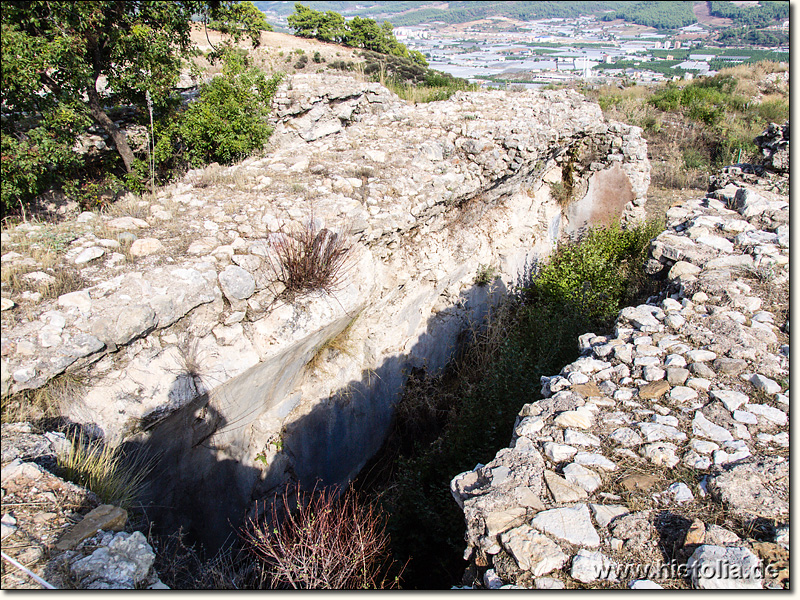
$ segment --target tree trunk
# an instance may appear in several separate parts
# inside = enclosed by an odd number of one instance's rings
[[[88,86],[87,91],[90,113],[93,118],[110,136],[118,152],[122,159],[127,173],[131,172],[134,159],[134,155],[128,144],[125,134],[119,129],[102,108],[100,97],[96,89],[96,81]]]

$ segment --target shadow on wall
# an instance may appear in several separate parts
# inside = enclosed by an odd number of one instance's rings
[[[301,489],[309,490],[316,485],[347,485],[380,448],[390,428],[394,408],[410,370],[422,368],[438,371],[469,341],[470,324],[483,324],[490,309],[507,294],[507,287],[498,279],[488,286],[473,285],[462,292],[456,305],[464,311],[449,309],[430,316],[423,334],[408,352],[386,358],[379,368],[363,372],[361,379],[350,383],[329,398],[320,400],[310,412],[284,426],[281,449],[264,468],[260,463],[248,466],[233,456],[253,456],[252,448],[227,446],[224,450],[215,447],[216,434],[230,428],[234,419],[214,408],[207,393],[199,396],[186,406],[162,420],[126,444],[126,452],[141,452],[155,458],[156,466],[150,476],[142,501],[155,532],[169,535],[182,528],[191,542],[199,542],[211,553],[234,542],[247,514],[256,501],[280,494],[288,482],[298,483]],[[252,411],[263,413],[271,408],[268,401],[258,396]],[[242,445],[250,436],[239,436]]]
[[[146,514],[156,533],[169,534],[182,530],[191,542],[200,542],[210,553],[232,543],[236,538],[235,527],[228,519],[249,507],[243,502],[247,495],[247,483],[253,484],[259,479],[260,469],[244,465],[238,461],[226,457],[211,445],[210,441],[214,431],[225,426],[228,421],[210,405],[208,394],[198,395],[191,403],[160,421],[145,437],[141,434],[123,445],[126,455],[143,456],[153,460],[154,467],[150,474],[141,498]]]
[[[361,380],[351,382],[343,389],[315,406],[307,415],[285,426],[283,438],[283,450],[290,457],[295,475],[302,488],[310,488],[319,480],[325,485],[344,484],[354,479],[365,464],[381,447],[389,430],[393,416],[393,407],[400,398],[408,375],[415,369],[424,369],[434,373],[440,371],[469,340],[470,325],[483,323],[491,306],[497,303],[508,291],[500,279],[492,286],[473,286],[461,292],[457,305],[466,309],[465,314],[457,315],[447,310],[429,317],[423,334],[407,353],[386,358],[378,369],[363,372]]]

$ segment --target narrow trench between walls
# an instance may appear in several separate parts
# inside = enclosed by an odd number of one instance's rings
[[[216,398],[237,395],[236,402],[225,403],[206,393],[129,444],[129,448],[158,458],[158,467],[151,478],[145,507],[156,532],[169,535],[181,530],[208,555],[240,541],[237,532],[244,525],[255,500],[281,492],[286,481],[294,481],[307,491],[317,485],[339,485],[352,480],[364,499],[383,505],[388,510],[389,531],[397,534],[425,524],[408,522],[407,498],[392,498],[394,488],[410,483],[402,480],[404,463],[418,461],[437,444],[448,443],[447,422],[462,409],[457,404],[447,407],[446,415],[425,424],[422,436],[412,437],[391,414],[409,391],[408,376],[412,386],[422,378],[434,381],[429,394],[448,393],[459,385],[457,380],[472,339],[481,331],[473,326],[484,322],[491,309],[509,300],[509,291],[499,278],[490,286],[476,284],[461,294],[470,316],[457,330],[442,328],[433,315],[417,346],[449,349],[428,372],[411,359],[414,352],[389,358],[379,368],[371,371],[283,428],[277,455],[263,464],[246,464],[235,457],[247,455],[246,416],[261,412],[266,404],[280,402],[297,380],[288,373],[301,371],[322,344],[353,323],[349,318],[269,364],[257,365],[216,391]],[[403,583],[408,588],[442,589],[461,584],[467,563],[462,558],[465,527],[460,510],[450,496],[449,480],[465,468],[460,462],[437,481],[442,501],[436,507],[444,527],[433,536],[422,531],[423,546],[409,547],[409,541],[398,538],[393,559],[402,565],[411,557]],[[536,371],[515,369],[511,375],[528,379],[526,390],[535,394],[540,375],[551,375],[577,356],[576,336],[586,331],[570,328],[553,332],[558,338],[545,341],[545,345],[563,349],[552,362]],[[514,399],[501,416],[478,413],[478,420],[499,429],[494,445],[481,449],[480,462],[487,460],[510,439],[515,414],[529,396]],[[604,334],[604,329],[593,327],[595,333]]]
[[[308,491],[318,485],[339,486],[355,481],[368,499],[382,502],[389,511],[389,529],[411,532],[426,525],[408,520],[408,499],[393,500],[388,493],[395,485],[399,464],[418,457],[391,452],[392,434],[406,448],[421,440],[420,453],[444,434],[459,405],[439,409],[434,423],[425,425],[424,441],[401,430],[393,416],[411,378],[440,378],[457,386],[459,363],[489,313],[511,295],[508,286],[527,274],[529,265],[543,259],[560,237],[576,234],[594,214],[588,210],[569,215],[570,206],[559,206],[547,192],[545,176],[563,178],[564,160],[571,175],[573,156],[560,145],[535,162],[525,163],[459,203],[429,205],[421,226],[406,234],[428,240],[393,259],[390,243],[378,245],[363,281],[339,309],[314,314],[305,304],[287,307],[310,315],[300,326],[286,316],[290,331],[271,352],[258,355],[258,363],[207,392],[210,386],[187,386],[186,374],[174,375],[167,369],[159,389],[172,406],[188,401],[172,413],[162,407],[142,415],[136,433],[126,439],[125,451],[155,461],[141,500],[153,532],[167,536],[181,531],[208,556],[239,541],[238,533],[258,503],[282,492],[288,481]],[[440,536],[415,545],[398,539],[394,558],[401,563],[413,556],[407,587],[438,588],[455,585],[463,570],[463,516],[450,496],[449,479],[466,467],[443,462],[438,466],[449,470],[436,480],[437,509],[447,513]],[[352,324],[354,313],[371,312],[365,332],[390,318],[392,331],[363,346],[364,354],[326,386],[306,386],[303,377],[318,350]],[[516,406],[500,415],[478,412],[478,419],[510,434]],[[505,274],[486,285],[476,275],[488,256]],[[423,266],[412,270],[411,277],[388,277],[388,272],[423,258]],[[508,434],[494,433],[490,447],[481,441],[481,457],[507,443]],[[621,212],[634,197],[629,184],[630,198],[624,194],[609,210]],[[590,179],[598,168],[576,171],[575,180]],[[384,277],[382,292],[373,294],[371,285]],[[574,206],[595,202],[590,192]],[[377,469],[389,472],[385,478],[369,477]],[[443,558],[423,565],[425,554]],[[167,341],[166,351],[181,350]],[[626,181],[629,174],[612,165]],[[470,452],[465,452],[461,460],[473,461]],[[120,418],[102,413],[113,424]],[[576,332],[571,330],[565,338],[574,341]],[[454,447],[475,441],[456,440]],[[144,367],[152,373],[156,368],[151,362]]]
[[[458,356],[438,377],[420,372],[404,390],[400,413],[406,415],[395,421],[385,444],[359,475],[355,483],[359,490],[381,501],[388,507],[391,533],[396,536],[396,561],[408,561],[403,583],[410,589],[447,589],[453,586],[472,586],[475,581],[474,565],[468,564],[463,557],[465,526],[463,513],[451,497],[449,482],[458,473],[490,460],[511,438],[515,417],[521,406],[540,396],[540,376],[553,374],[578,357],[578,336],[590,331],[602,335],[612,332],[615,315],[626,306],[638,304],[661,292],[662,284],[655,280],[648,280],[603,317],[594,319],[578,314],[568,326],[539,330],[543,339],[539,356],[547,353],[548,359],[526,360],[525,355],[506,351],[501,344],[488,349],[474,346]],[[419,394],[435,397],[453,396],[445,417],[429,413],[424,418],[414,414],[403,403],[421,407]],[[509,298],[520,314],[526,313],[523,290],[516,290]],[[476,362],[487,365],[479,380],[463,385],[462,377],[468,379]],[[476,361],[473,355],[491,354],[489,360],[482,356]],[[512,347],[517,341],[513,335],[508,337]],[[629,277],[636,279],[638,273],[628,272]],[[497,391],[505,397],[497,402]],[[419,435],[409,439],[410,431]],[[524,319],[516,325],[526,326]],[[518,359],[520,364],[507,363]]]

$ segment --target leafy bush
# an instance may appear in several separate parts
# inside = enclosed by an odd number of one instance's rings
[[[686,169],[704,169],[706,170],[710,167],[708,159],[702,153],[698,148],[687,148],[682,154],[684,165]]]
[[[305,54],[301,54],[300,56],[294,65],[295,70],[296,69],[303,69],[306,65],[308,61],[308,56]]]
[[[352,61],[336,60],[329,63],[331,68],[334,69],[344,71],[352,71],[355,66]]]
[[[498,275],[497,269],[491,265],[480,264],[474,279],[474,284],[478,286],[485,286],[492,282]]]
[[[166,130],[156,145],[156,160],[161,164],[167,164],[176,159],[176,154],[194,168],[212,162],[228,164],[245,157],[262,148],[273,131],[267,121],[270,111],[271,100],[282,78],[280,74],[267,78],[263,72],[247,64],[243,58],[233,53],[225,53],[222,75],[216,77],[202,88],[199,99],[191,104]]]
[[[613,320],[620,309],[640,294],[645,281],[641,267],[646,257],[650,240],[659,232],[659,226],[656,222],[624,230],[617,224],[608,227],[590,230],[582,240],[561,245],[547,263],[536,275],[531,286],[523,289],[528,304],[545,303],[576,308],[588,319]]]
[[[71,139],[67,139],[42,125],[17,136],[4,132],[0,141],[0,177],[2,181],[0,188],[0,203],[4,212],[26,207],[35,197],[45,191],[49,186],[62,180],[64,176],[78,167],[81,161],[79,156],[71,150]]]
[[[339,499],[336,489],[298,494],[297,507],[293,507],[288,490],[283,495],[283,519],[279,518],[277,507],[273,505],[271,520],[276,526],[251,522],[243,537],[262,565],[266,587],[281,589],[377,589],[397,586],[399,576],[390,577],[389,539],[386,532],[385,518],[380,509],[369,504],[363,504],[350,487]]]
[[[476,341],[463,357],[464,368],[454,367],[457,388],[445,429],[431,445],[417,447],[398,461],[396,474],[384,499],[390,516],[389,529],[396,559],[412,556],[403,579],[409,587],[430,587],[433,581],[448,587],[457,581],[463,571],[463,515],[449,493],[449,481],[460,472],[473,468],[477,462],[487,463],[499,449],[509,444],[515,417],[522,405],[540,398],[540,376],[553,374],[578,356],[577,336],[588,331],[609,332],[621,307],[637,302],[654,291],[654,286],[641,270],[651,240],[663,227],[655,222],[624,230],[617,226],[591,231],[580,241],[563,244],[533,276],[510,296],[486,327],[487,337],[477,336]],[[431,395],[451,394],[431,385]],[[439,385],[447,387],[447,374]]]
[[[784,122],[789,114],[789,105],[788,100],[777,98],[776,99],[766,100],[752,107],[760,120],[769,123],[775,122],[780,124]]]
[[[707,186],[708,171],[738,162],[753,162],[758,160],[759,152],[753,141],[771,122],[784,123],[789,117],[788,89],[781,85],[764,86],[766,74],[785,71],[786,64],[765,61],[724,68],[717,75],[676,84],[672,82],[655,88],[633,87],[620,89],[615,86],[605,86],[596,91],[598,101],[607,117],[643,127],[653,162],[652,183],[665,187]]]

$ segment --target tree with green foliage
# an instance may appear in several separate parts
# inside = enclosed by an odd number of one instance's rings
[[[321,41],[338,43],[343,41],[346,34],[346,26],[344,16],[332,11],[322,12],[311,9],[299,3],[295,3],[295,12],[288,17],[288,23],[297,36],[301,37],[317,39]]]
[[[358,16],[348,21],[341,15],[332,11],[322,12],[314,10],[299,3],[295,3],[295,12],[288,17],[289,25],[297,36],[316,39],[327,42],[335,42],[348,46],[409,59],[413,62],[424,66],[428,64],[423,54],[418,51],[411,51],[395,37],[392,24],[386,21],[379,25],[375,20]]]
[[[213,162],[228,164],[245,157],[264,146],[272,131],[267,121],[273,96],[281,79],[280,74],[267,79],[264,72],[252,66],[242,53],[230,49],[222,54],[223,72],[201,87],[199,98],[172,119],[159,137],[155,150],[156,162],[164,168],[175,167],[186,163],[194,168]]]
[[[769,47],[780,47],[789,45],[790,39],[788,34],[780,31],[746,28],[729,28],[721,32],[716,40],[721,43],[733,43],[740,44],[744,43],[756,46]]]
[[[763,1],[753,5],[741,5],[728,1],[708,1],[710,15],[732,19],[738,25],[744,25],[754,27],[765,27],[773,24],[777,21],[788,20],[790,15],[790,2],[785,1]]]
[[[51,183],[57,170],[76,166],[81,160],[71,151],[79,135],[93,122],[104,130],[112,141],[127,174],[133,170],[135,157],[126,137],[109,113],[112,108],[126,105],[143,106],[148,92],[156,105],[163,104],[172,93],[179,77],[183,59],[193,54],[191,35],[193,19],[198,16],[238,40],[247,35],[255,44],[266,23],[261,13],[251,5],[228,1],[106,1],[67,2],[10,0],[4,3],[2,14],[2,177],[4,181],[2,200],[5,209],[24,203]]]
[[[675,29],[687,26],[697,22],[693,10],[693,2],[671,2],[661,1],[649,2],[627,2],[613,12],[602,16],[601,20],[608,21],[620,18],[633,23],[653,27],[660,30],[667,29]]]
[[[251,2],[215,2],[210,15],[211,20],[206,24],[209,27],[231,37],[236,44],[246,37],[250,39],[254,47],[260,46],[260,36],[262,31],[273,31],[273,27],[267,22],[264,14]]]

